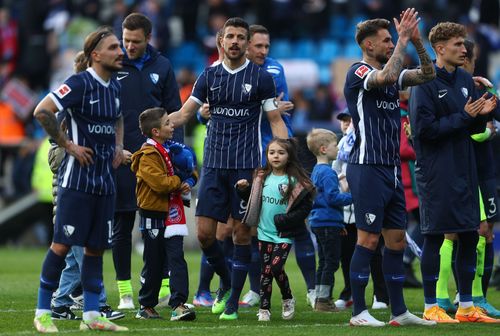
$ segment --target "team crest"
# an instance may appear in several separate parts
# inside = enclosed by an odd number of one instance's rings
[[[181,219],[182,215],[182,213],[177,204],[171,204],[169,211],[169,216],[170,222],[174,223],[178,223]]]
[[[287,184],[279,184],[278,187],[278,189],[281,195],[284,196],[285,196],[286,192],[287,192],[288,186]]]
[[[365,65],[362,65],[356,69],[355,74],[360,78],[364,78],[367,73],[368,73],[370,69],[369,67]]]
[[[159,229],[151,229],[147,231],[149,232],[148,233],[151,239],[156,239],[157,235],[158,237]]]
[[[71,92],[71,88],[66,84],[62,84],[55,92],[55,94],[61,99]]]
[[[64,233],[66,237],[70,237],[74,232],[75,231],[75,227],[70,225],[64,225],[63,228]]]
[[[159,79],[159,75],[156,73],[150,73],[150,78],[154,84],[158,84],[157,83]]]
[[[374,214],[369,213],[365,213],[365,220],[367,224],[368,225],[372,225],[374,222],[376,218],[376,215]]]
[[[463,88],[462,86],[461,91],[465,98],[469,97],[468,96],[468,89],[464,87]]]
[[[243,90],[245,94],[249,94],[252,88],[252,85],[250,84],[244,83],[246,84],[242,84],[242,90]]]

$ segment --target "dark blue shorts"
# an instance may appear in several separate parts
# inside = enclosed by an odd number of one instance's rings
[[[110,247],[113,223],[113,217],[115,205],[115,195],[95,195],[71,189],[59,187],[58,192],[55,227],[53,241],[62,244],[88,247],[94,249],[106,249]]]
[[[479,181],[479,184],[483,201],[486,216],[489,223],[493,223],[499,221],[498,206],[498,201],[496,191],[496,179],[492,179],[484,181]]]
[[[198,200],[196,208],[196,216],[201,216],[213,218],[220,222],[226,223],[229,216],[237,220],[241,220],[245,214],[247,202],[241,199],[236,192],[235,185],[238,180],[245,179],[251,183],[254,169],[224,169],[203,167],[202,171],[200,184],[198,192]]]
[[[370,165],[348,164],[347,169],[347,179],[352,195],[357,228],[372,233],[380,233],[382,229],[394,229],[405,230],[407,225],[407,218],[404,191],[401,178],[401,171],[400,167],[390,166]]]

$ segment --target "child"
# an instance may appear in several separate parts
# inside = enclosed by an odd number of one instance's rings
[[[343,206],[352,203],[351,193],[339,192],[339,182],[337,174],[331,167],[329,162],[337,157],[338,149],[336,136],[332,131],[324,129],[314,129],[307,135],[307,145],[309,149],[317,158],[317,163],[313,169],[311,177],[317,192],[309,218],[309,223],[318,243],[318,252],[319,262],[316,274],[316,299],[314,311],[333,312],[338,310],[332,300],[332,294],[334,282],[334,274],[339,266],[341,250],[341,236],[346,234],[343,215]]]
[[[249,226],[257,226],[259,251],[261,259],[260,304],[258,316],[258,321],[270,321],[270,311],[272,287],[272,279],[274,278],[280,288],[283,301],[282,312],[282,319],[293,319],[295,307],[295,300],[292,295],[287,275],[284,270],[284,266],[291,248],[292,238],[304,233],[306,229],[305,220],[311,208],[314,188],[304,169],[302,168],[297,155],[296,144],[290,139],[273,138],[269,143],[266,150],[267,162],[265,168],[259,168],[255,171],[253,184],[250,192],[250,186],[248,180],[239,180],[236,185],[239,194],[245,199],[249,197],[246,213],[242,222]]]
[[[181,193],[189,191],[194,184],[193,174],[178,172],[174,176],[174,167],[167,149],[162,144],[173,136],[174,126],[170,121],[167,112],[162,108],[151,108],[141,113],[139,117],[139,125],[142,133],[149,138],[140,150],[133,154],[131,168],[136,175],[137,181],[136,192],[140,218],[140,227],[144,244],[144,265],[141,275],[144,280],[139,293],[140,308],[135,317],[141,319],[155,319],[161,317],[154,308],[158,302],[158,296],[161,284],[165,260],[167,257],[170,273],[170,281],[171,297],[169,303],[172,309],[171,321],[196,319],[195,312],[185,304],[188,296],[188,273],[183,250],[183,237],[188,235]]]

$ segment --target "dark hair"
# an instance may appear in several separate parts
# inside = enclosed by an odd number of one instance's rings
[[[288,176],[288,184],[289,186],[284,196],[284,199],[288,200],[292,192],[294,183],[292,179],[295,179],[297,183],[301,184],[308,190],[312,192],[314,188],[313,184],[304,168],[302,166],[298,157],[298,144],[297,140],[293,138],[285,139],[274,137],[268,144],[265,152],[267,157],[270,145],[274,143],[285,149],[288,154],[288,160],[286,164],[285,171]],[[267,159],[265,167],[258,169],[264,172],[263,180],[272,173],[272,168]]]
[[[168,112],[164,108],[160,107],[154,107],[156,108],[151,108],[144,111],[139,115],[139,127],[143,135],[152,138],[152,128],[161,128],[161,118]]]
[[[465,26],[457,23],[451,22],[441,22],[436,25],[430,30],[428,38],[433,48],[436,43],[450,40],[452,38],[456,37],[460,37],[464,38],[467,36],[467,32]]]
[[[268,32],[267,28],[262,25],[254,24],[255,25],[250,25],[249,29],[250,37],[251,38],[254,34],[258,33],[266,35],[269,35],[269,30]]]
[[[103,39],[109,36],[113,35],[112,27],[106,26],[102,26],[95,31],[91,33],[85,38],[83,52],[88,65],[88,66],[92,66],[92,61],[91,54],[94,50],[99,49],[99,46]],[[83,58],[81,61],[83,62]]]
[[[474,49],[475,43],[472,41],[467,39],[465,40],[464,41],[464,45],[466,49],[466,54],[465,56],[470,60],[472,60],[474,56]]]
[[[247,40],[251,39],[250,38],[249,27],[248,23],[241,18],[237,17],[232,17],[234,18],[229,18],[225,23],[223,27],[224,36],[227,27],[239,27],[244,28],[247,32]]]
[[[130,13],[124,20],[122,24],[122,29],[127,29],[132,31],[140,29],[143,29],[145,36],[147,37],[151,34],[152,30],[152,24],[150,19],[146,16],[140,13]]]
[[[370,20],[362,21],[356,25],[356,29],[355,38],[357,43],[361,46],[361,44],[365,38],[372,36],[377,34],[379,30],[384,29],[388,30],[390,25],[390,21],[383,19],[372,19]]]
[[[86,57],[84,52],[83,51],[79,51],[75,56],[74,61],[74,69],[75,73],[78,73],[84,71],[88,68],[88,60]]]

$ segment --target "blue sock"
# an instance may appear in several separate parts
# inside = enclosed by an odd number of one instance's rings
[[[425,304],[437,304],[436,293],[436,284],[438,279],[440,266],[439,252],[444,239],[444,235],[425,235],[422,251],[421,262],[421,269],[423,284]]]
[[[300,269],[306,283],[307,289],[310,290],[315,289],[316,258],[315,260],[315,249],[309,232],[308,232],[294,239],[294,245],[295,251],[296,261]]]
[[[351,287],[353,302],[353,308],[352,315],[355,316],[366,310],[365,293],[365,289],[368,283],[370,272],[370,262],[375,252],[359,245],[356,245],[351,261],[350,268],[350,273]]]
[[[56,254],[49,248],[43,263],[40,278],[40,286],[38,291],[38,295],[37,308],[42,309],[51,310],[51,301],[53,292],[59,287],[59,281],[62,271],[65,266],[65,257],[62,257]]]
[[[248,275],[250,284],[250,288],[254,293],[259,293],[260,289],[260,276],[261,272],[260,257],[258,249],[258,241],[257,237],[252,237],[251,248],[251,260],[248,271]]]
[[[231,294],[227,303],[225,313],[229,315],[238,310],[238,304],[239,300],[246,278],[248,271],[249,266],[251,259],[251,245],[236,245],[235,243],[234,248],[233,265],[231,275]]]
[[[472,301],[472,284],[475,276],[476,268],[476,259],[477,257],[476,248],[479,236],[477,231],[466,232],[458,233],[458,246],[457,251],[456,266],[459,286],[458,289],[460,296],[460,302],[468,302]]]
[[[494,259],[494,254],[493,243],[486,243],[485,250],[484,269],[482,278],[482,282],[483,296],[486,298],[493,267]]]
[[[204,254],[205,254],[207,261],[212,267],[216,273],[220,276],[221,280],[221,287],[224,289],[228,289],[231,287],[231,283],[230,274],[225,261],[222,248],[218,242],[214,242],[212,245],[206,248],[202,248]]]
[[[407,308],[404,301],[403,290],[403,285],[405,278],[403,263],[404,250],[399,251],[388,249],[390,248],[384,247],[382,266],[387,289],[388,291],[392,315],[394,316],[398,316],[406,312]]]
[[[199,284],[197,292],[199,293],[203,291],[210,292],[210,284],[214,274],[214,270],[212,266],[208,263],[207,259],[204,253],[203,252],[201,256],[200,269]]]
[[[99,297],[103,287],[103,260],[102,256],[94,256],[84,255],[83,258],[81,274],[81,281],[83,290],[84,302],[83,312],[92,311],[99,311]]]

